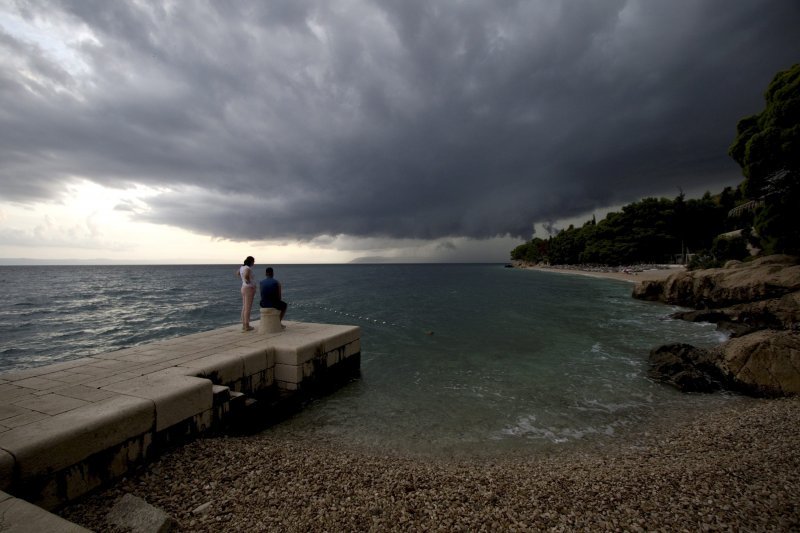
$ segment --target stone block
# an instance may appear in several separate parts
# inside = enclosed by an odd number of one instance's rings
[[[15,405],[48,415],[53,416],[87,405],[87,401],[82,400],[54,393],[51,393],[40,396],[20,401]]]
[[[289,365],[278,363],[275,364],[274,373],[275,380],[290,383],[300,383],[303,378],[303,367],[298,365]]]
[[[117,371],[129,371],[136,368],[143,363],[122,360],[110,359],[99,359],[85,366],[97,368],[102,368]]]
[[[34,411],[26,410],[26,413],[2,420],[3,425],[9,428],[15,428],[20,427],[42,420],[49,418],[48,415]]]
[[[137,465],[141,465],[148,458],[153,439],[153,433],[145,433],[136,437],[110,447],[90,456],[76,464],[33,480],[23,480],[19,490],[26,499],[46,509],[53,509],[66,502],[72,501],[108,482],[125,474]]]
[[[116,370],[90,365],[87,364],[73,369],[71,370],[77,373],[83,374],[87,374],[93,376],[97,379],[110,376],[116,373],[120,372],[120,370]]]
[[[152,401],[155,405],[155,428],[157,432],[168,428],[177,423],[190,418],[211,408],[213,399],[211,380],[187,376],[175,375],[149,375],[134,379],[109,385],[102,389],[125,395]]]
[[[332,326],[328,335],[324,337],[323,344],[323,348],[326,352],[346,345],[359,339],[360,337],[360,328],[356,327],[340,326]]]
[[[126,396],[116,396],[103,401],[90,404],[54,417],[49,417],[0,434],[0,447],[15,456],[20,480],[57,471],[76,464],[93,454],[113,447],[130,439],[153,430],[155,421],[153,401]]]
[[[242,358],[244,367],[244,376],[250,376],[264,370],[268,367],[268,360],[266,348],[260,348],[242,354]]]
[[[86,382],[81,383],[89,387],[100,388],[112,384],[140,377],[140,374],[128,372],[121,372],[119,373],[113,373],[104,377],[92,376],[92,378]]]
[[[21,396],[25,396],[31,393],[29,391],[17,386],[11,383],[4,383],[0,385],[0,402],[5,402],[12,401],[17,398]]]
[[[5,450],[0,449],[0,491],[4,491],[12,489],[14,476],[14,467],[15,461],[13,456]]]
[[[28,389],[39,390],[47,390],[63,386],[63,382],[51,380],[43,377],[31,377],[23,379],[14,382],[14,385]]]
[[[56,394],[89,402],[96,402],[113,397],[116,393],[82,385],[72,385],[62,388],[56,389],[52,392]]]
[[[52,371],[50,370],[45,370],[45,367],[34,367],[36,368],[31,368],[7,372],[0,374],[3,380],[10,382],[14,382],[35,377],[39,377]]]
[[[303,378],[305,378],[313,376],[315,369],[317,365],[315,365],[313,360],[309,360],[301,365]],[[324,362],[324,355],[323,360]]]
[[[314,340],[310,342],[299,343],[290,341],[295,339],[284,339],[273,344],[276,364],[293,365],[300,365],[313,358],[318,355],[323,354],[322,345],[319,341]]]
[[[65,370],[55,372],[47,375],[47,378],[53,380],[62,382],[65,384],[72,384],[85,383],[96,378],[87,374],[84,374],[74,371],[75,369]]]
[[[241,379],[244,375],[244,364],[242,358],[236,355],[233,356],[220,354],[204,357],[196,360],[183,362],[178,366],[194,369],[200,372],[196,375],[208,378],[216,384],[221,384],[226,385]]]
[[[148,370],[141,375],[153,378],[159,376],[190,376],[197,377],[199,372],[195,369],[176,366],[171,366],[163,367],[160,365],[155,365],[144,370]]]
[[[356,340],[345,345],[345,350],[344,357],[347,358],[352,356],[361,352],[360,338]]]
[[[24,414],[31,412],[29,409],[23,407],[10,404],[0,404],[0,421],[15,417]]]
[[[144,353],[139,352],[126,355],[119,359],[120,360],[135,363],[150,364],[164,362],[166,362],[176,357],[170,354],[164,354],[160,353],[156,354],[152,353]]]
[[[341,357],[341,353],[340,350],[334,350],[327,353],[326,356],[326,367],[330,367],[338,363]]]
[[[17,498],[10,497],[0,500],[0,517],[2,517],[2,532],[17,532],[82,533],[91,533],[90,531],[49,512],[37,506]]]

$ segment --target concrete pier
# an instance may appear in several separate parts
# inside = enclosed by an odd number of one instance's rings
[[[257,396],[264,401],[291,396],[326,380],[328,376],[344,368],[357,369],[360,363],[360,328],[352,326],[286,322],[286,329],[272,334],[259,329],[243,333],[238,325],[40,367],[0,375],[0,490],[48,510],[74,499],[146,462],[168,443],[197,434],[224,422],[237,405]]]

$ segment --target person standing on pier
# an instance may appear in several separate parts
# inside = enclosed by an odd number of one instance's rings
[[[244,261],[243,265],[238,270],[237,275],[242,281],[241,291],[243,302],[241,315],[242,327],[243,332],[255,330],[250,324],[251,310],[256,289],[256,285],[251,268],[254,264],[254,257],[248,256]]]
[[[268,267],[265,272],[266,276],[260,283],[260,291],[261,297],[260,306],[263,308],[274,308],[280,310],[280,320],[282,321],[285,315],[288,306],[286,302],[282,301],[282,288],[280,282],[274,278],[274,272],[272,268]]]

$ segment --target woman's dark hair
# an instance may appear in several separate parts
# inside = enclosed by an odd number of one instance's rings
[[[252,256],[248,256],[244,261],[243,265],[250,266],[252,266],[254,263],[254,259]]]

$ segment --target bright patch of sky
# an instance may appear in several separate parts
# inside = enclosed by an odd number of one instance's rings
[[[82,57],[78,48],[86,43],[99,44],[98,40],[86,25],[63,24],[59,19],[37,18],[30,20],[14,14],[0,11],[0,26],[6,33],[27,43],[39,47],[43,53],[73,75],[85,75],[90,73],[90,66]]]

